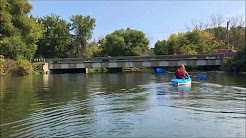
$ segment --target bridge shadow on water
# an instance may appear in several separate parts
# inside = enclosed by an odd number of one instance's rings
[[[86,69],[51,69],[49,70],[51,74],[59,74],[72,73],[86,73]]]

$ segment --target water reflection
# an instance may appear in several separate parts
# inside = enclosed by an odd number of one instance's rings
[[[177,91],[183,93],[187,93],[191,91],[191,84],[186,84],[188,85],[178,85],[177,87]]]
[[[178,93],[179,91],[179,97],[182,98],[188,98],[189,97],[189,93],[191,90],[191,84],[186,84],[188,85],[180,85],[176,86],[177,88]]]
[[[138,137],[150,136],[154,137],[167,136],[197,136],[199,129],[203,130],[199,136],[203,137],[209,134],[212,136],[244,136],[245,125],[245,108],[246,88],[243,88],[245,78],[239,81],[224,74],[220,74],[212,73],[216,78],[205,81],[195,81],[190,85],[185,85],[175,86],[170,83],[170,79],[174,76],[171,74],[164,75],[149,73],[106,73],[104,74],[59,74],[26,76],[24,77],[5,77],[1,78],[0,98],[1,120],[0,128],[2,137],[6,137],[10,136],[15,137],[87,137],[129,137],[133,136]],[[212,129],[208,129],[211,124],[217,128]],[[180,130],[184,130],[171,133],[174,130]],[[221,80],[219,77],[223,76],[225,79]],[[195,123],[200,121],[200,124]],[[146,129],[151,127],[153,129]]]

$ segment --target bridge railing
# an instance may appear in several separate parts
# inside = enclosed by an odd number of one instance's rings
[[[233,56],[234,54],[227,55],[221,54],[199,54],[195,55],[165,55],[147,56],[127,56],[109,57],[102,57],[84,58],[53,58],[45,59],[43,60],[49,63],[68,63],[89,62],[105,62],[124,61],[143,61],[162,60],[175,60],[196,59],[224,59],[224,58],[229,56]]]
[[[35,59],[31,59],[30,62],[34,63],[35,62],[46,62],[46,59],[44,58],[33,58]]]

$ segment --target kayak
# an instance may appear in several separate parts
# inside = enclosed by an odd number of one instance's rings
[[[181,79],[175,78],[170,81],[174,84],[180,85],[184,85],[191,84],[191,78],[190,77],[188,78]]]

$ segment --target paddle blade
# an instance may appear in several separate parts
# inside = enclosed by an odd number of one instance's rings
[[[197,79],[202,80],[207,80],[209,78],[205,75],[199,75],[198,74]]]
[[[165,74],[167,71],[163,69],[159,68],[157,68],[156,71],[158,73]]]

